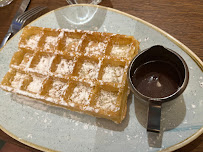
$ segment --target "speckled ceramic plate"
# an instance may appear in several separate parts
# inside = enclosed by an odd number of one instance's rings
[[[141,50],[157,44],[163,45],[176,51],[185,59],[189,67],[190,77],[189,83],[182,96],[175,100],[163,105],[162,120],[162,130],[165,131],[158,136],[155,134],[147,134],[145,127],[146,125],[147,106],[130,95],[128,99],[128,107],[127,116],[121,124],[117,125],[110,121],[89,116],[73,112],[63,109],[43,104],[24,97],[19,96],[0,90],[0,128],[5,132],[17,140],[28,145],[44,151],[94,151],[98,152],[109,151],[126,151],[130,152],[147,151],[172,151],[185,145],[199,136],[203,131],[203,74],[202,72],[203,66],[202,62],[194,53],[181,43],[165,32],[158,28],[138,18],[113,9],[99,6],[89,5],[75,5],[64,7],[51,12],[43,16],[31,23],[31,25],[43,27],[77,29],[117,33],[121,34],[132,35],[140,41],[140,46]],[[0,80],[8,70],[9,63],[14,52],[17,50],[19,38],[22,30],[14,36],[0,52]]]

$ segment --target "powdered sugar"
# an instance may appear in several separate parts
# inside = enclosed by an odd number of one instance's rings
[[[13,81],[11,82],[11,86],[15,88],[20,89],[20,87],[21,87],[24,80],[27,76],[23,74],[17,72],[15,76],[14,77]]]
[[[27,41],[26,39],[26,44],[23,45],[22,43],[20,46],[21,47],[28,47],[32,49],[33,50],[37,48],[39,40],[40,40],[41,36],[42,35],[39,34],[31,36]]]
[[[80,84],[78,85],[74,88],[71,98],[70,96],[70,99],[71,101],[77,103],[87,105],[89,104],[89,97],[91,92],[91,88],[89,87],[87,87],[81,84]]]
[[[28,53],[25,53],[24,57],[20,65],[20,66],[25,68],[29,67],[31,61],[33,57],[32,54]]]
[[[75,49],[79,44],[79,40],[81,39],[72,38],[68,38],[70,37],[66,38],[66,47],[71,50],[73,51],[77,50]]]
[[[85,55],[89,54],[98,55],[102,55],[103,52],[104,54],[104,50],[106,45],[102,42],[98,42],[90,41],[88,44],[88,45],[85,49],[86,52]]]
[[[49,96],[53,97],[54,98],[60,98],[63,92],[67,89],[68,85],[66,83],[59,81],[55,81],[54,83],[53,81],[52,87],[49,91]]]
[[[113,47],[110,54],[114,56],[123,57],[128,57],[130,49],[131,49],[130,45],[113,45]]]
[[[123,68],[120,66],[112,66],[108,65],[108,66],[104,68],[104,73],[102,79],[104,82],[116,82],[120,83],[122,82],[122,78],[124,73],[124,68]]]
[[[57,66],[57,68],[55,72],[61,74],[71,74],[73,72],[74,64],[73,60],[61,59],[61,61]]]
[[[48,36],[47,36],[45,40],[44,50],[45,49],[46,50],[56,47],[58,39],[58,37]]]
[[[107,110],[114,111],[114,112],[118,110],[117,98],[117,94],[115,93],[103,90],[101,90],[99,97],[97,99],[96,107],[103,108],[101,109]]]
[[[37,70],[41,72],[48,72],[52,63],[52,62],[55,57],[56,56],[43,56],[40,58],[40,62],[36,65],[35,70]]]
[[[75,44],[79,42],[79,39],[73,38],[71,38],[67,37],[66,40],[66,46],[70,45],[71,44],[75,43]]]
[[[43,83],[44,79],[36,76],[33,76],[33,81],[28,85],[27,90],[34,93],[40,93]]]
[[[98,66],[99,65],[95,63],[91,63],[87,61],[85,61],[82,65],[82,66],[79,72],[79,77],[81,77],[91,79],[96,79],[98,76],[98,69],[99,71]]]

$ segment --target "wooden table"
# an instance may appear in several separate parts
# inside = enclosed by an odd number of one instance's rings
[[[114,8],[119,10],[130,14],[140,18],[151,23],[167,32],[176,38],[188,47],[203,61],[203,40],[202,42],[203,34],[203,0],[183,0],[179,1],[165,0],[153,0],[155,1],[145,0],[103,0],[100,5]],[[8,29],[12,19],[20,5],[22,0],[14,0],[11,4],[7,6],[0,9],[0,42],[1,42]],[[31,0],[31,2],[28,9],[38,6],[48,6],[47,12],[55,9],[60,7],[68,5],[66,0]],[[189,144],[176,151],[187,152],[185,151],[199,152],[203,152],[203,135],[202,135]],[[19,142],[5,134],[3,131],[0,131],[0,139],[14,144],[29,150],[36,152],[38,151]]]

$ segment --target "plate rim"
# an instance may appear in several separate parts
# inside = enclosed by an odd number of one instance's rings
[[[61,7],[46,13],[38,18],[34,20],[26,26],[28,26],[37,20],[45,16],[61,9],[78,6],[82,6],[95,7],[108,10],[123,15],[132,19],[140,22],[157,31],[160,33],[175,44],[179,47],[191,57],[203,72],[203,63],[199,57],[192,51],[186,46],[181,42],[163,30],[156,26],[142,19],[124,12],[116,9],[99,5],[87,4],[72,4],[74,5],[69,5]],[[162,150],[160,151],[162,152],[173,151],[178,149],[188,144],[193,141],[197,138],[202,134],[203,134],[203,125],[201,128],[189,137],[186,139],[176,144]],[[21,139],[15,135],[10,132],[0,125],[0,129],[5,133],[19,142],[29,146],[36,149],[43,151],[47,151],[54,152],[56,151],[42,146],[40,146],[31,142]],[[17,35],[15,34],[12,38],[8,40],[8,42],[12,41],[12,39]],[[0,51],[4,49],[5,45],[1,48],[0,47]],[[18,32],[20,32],[25,28],[23,28]]]

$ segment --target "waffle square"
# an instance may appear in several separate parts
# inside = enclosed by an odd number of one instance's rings
[[[21,36],[19,43],[19,47],[18,51],[14,53],[10,63],[10,69],[4,77],[1,83],[1,88],[8,91],[37,99],[47,103],[66,108],[70,110],[81,112],[98,117],[109,119],[119,124],[125,118],[127,106],[127,97],[129,93],[127,82],[127,68],[132,58],[138,53],[139,45],[138,41],[131,36],[107,33],[77,30],[55,29],[36,27],[25,27]]]

